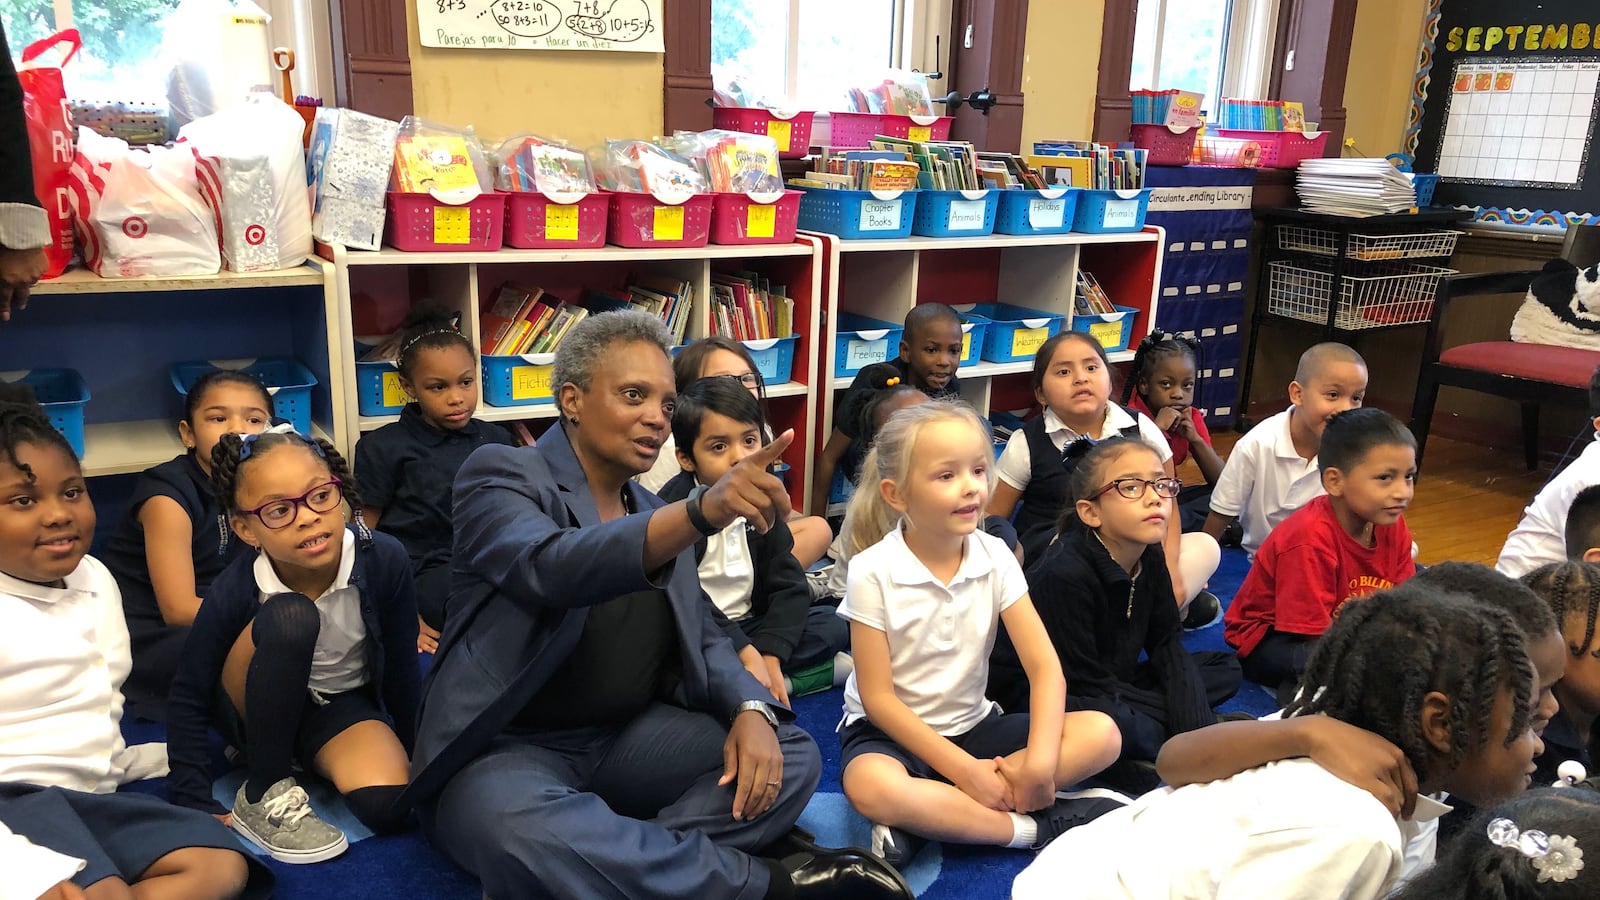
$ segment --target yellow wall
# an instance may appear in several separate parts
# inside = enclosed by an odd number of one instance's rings
[[[1037,0],[1029,4],[1022,88],[1025,98],[1021,146],[1026,149],[1039,139],[1089,139],[1092,131],[1095,93],[1105,0]]]
[[[1347,116],[1346,138],[1354,141],[1361,156],[1381,156],[1401,150],[1421,39],[1426,0],[1368,0],[1358,4],[1344,99]]]
[[[414,3],[406,2],[415,112],[419,116],[458,126],[472,125],[480,136],[495,141],[535,127],[541,136],[565,139],[581,147],[606,138],[650,137],[661,132],[663,64],[661,54],[596,51],[493,50],[424,48],[419,44]]]

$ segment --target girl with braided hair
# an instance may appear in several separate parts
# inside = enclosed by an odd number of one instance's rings
[[[1596,774],[1593,758],[1596,725],[1600,720],[1600,565],[1576,561],[1547,564],[1527,574],[1522,581],[1548,603],[1560,627],[1568,655],[1564,674],[1553,690],[1560,707],[1543,734],[1547,749],[1540,759],[1534,783],[1548,786],[1559,778],[1558,768],[1565,762],[1578,761],[1589,774]]]
[[[416,599],[409,559],[397,538],[369,531],[359,514],[346,525],[344,503],[359,512],[363,503],[345,460],[332,445],[279,426],[258,435],[222,435],[212,454],[214,488],[237,537],[257,551],[234,562],[214,580],[192,628],[170,700],[169,751],[173,802],[214,813],[282,863],[311,863],[333,858],[347,849],[347,836],[315,814],[292,766],[330,780],[360,822],[378,833],[404,824],[395,802],[406,783],[419,689]],[[244,753],[248,772],[229,815],[212,798],[206,726],[213,725]]]
[[[1082,896],[1204,898],[1228,896],[1375,899],[1431,860],[1432,853],[1414,852],[1425,823],[1450,809],[1433,797],[1447,793],[1482,807],[1491,807],[1525,790],[1540,743],[1532,728],[1537,685],[1522,629],[1509,612],[1421,583],[1382,591],[1346,608],[1315,647],[1302,683],[1318,689],[1300,693],[1271,733],[1286,742],[1327,720],[1355,735],[1365,732],[1394,745],[1417,786],[1414,811],[1383,803],[1367,790],[1342,779],[1312,755],[1300,755],[1253,740],[1229,741],[1229,735],[1264,734],[1267,723],[1227,722],[1175,736],[1163,749],[1157,768],[1167,780],[1184,786],[1164,788],[1061,837],[1016,879],[1012,896],[1021,900],[1058,895],[1061,884],[1072,883]],[[1264,752],[1255,766],[1237,767],[1235,744]],[[1191,780],[1206,764],[1237,773],[1217,780]],[[1189,757],[1181,777],[1175,777],[1172,755]]]
[[[1587,789],[1558,790],[1546,789],[1531,791],[1479,816],[1455,839],[1448,843],[1437,864],[1393,896],[1395,900],[1561,900],[1600,896],[1600,862],[1596,861],[1596,848],[1600,846],[1600,795]]]
[[[1186,533],[1201,531],[1209,511],[1211,488],[1222,472],[1224,462],[1212,446],[1211,438],[1201,411],[1194,406],[1200,377],[1201,346],[1198,340],[1180,334],[1152,332],[1138,346],[1123,392],[1123,402],[1129,409],[1147,415],[1165,435],[1172,454],[1171,461],[1175,470],[1192,455],[1202,475],[1203,484],[1185,486],[1177,498],[1182,530]]]

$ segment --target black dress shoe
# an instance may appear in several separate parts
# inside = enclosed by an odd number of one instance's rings
[[[913,900],[913,893],[901,875],[886,863],[857,848],[833,849],[816,848],[781,859],[779,865],[789,873],[794,884],[794,900]]]

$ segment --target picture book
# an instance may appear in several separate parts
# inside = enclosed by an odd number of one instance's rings
[[[444,192],[478,187],[478,181],[465,138],[459,135],[429,134],[400,135],[396,143],[393,181],[395,190],[412,193],[435,191]]]

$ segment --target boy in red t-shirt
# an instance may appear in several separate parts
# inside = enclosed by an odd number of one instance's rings
[[[1268,535],[1255,556],[1254,564],[1225,615],[1225,640],[1238,651],[1245,676],[1273,690],[1294,690],[1317,638],[1323,635],[1346,602],[1405,581],[1415,573],[1411,536],[1402,515],[1413,496],[1416,470],[1414,437],[1400,421],[1379,409],[1363,407],[1339,413],[1329,420],[1319,450],[1320,477],[1327,494],[1313,499]]]

